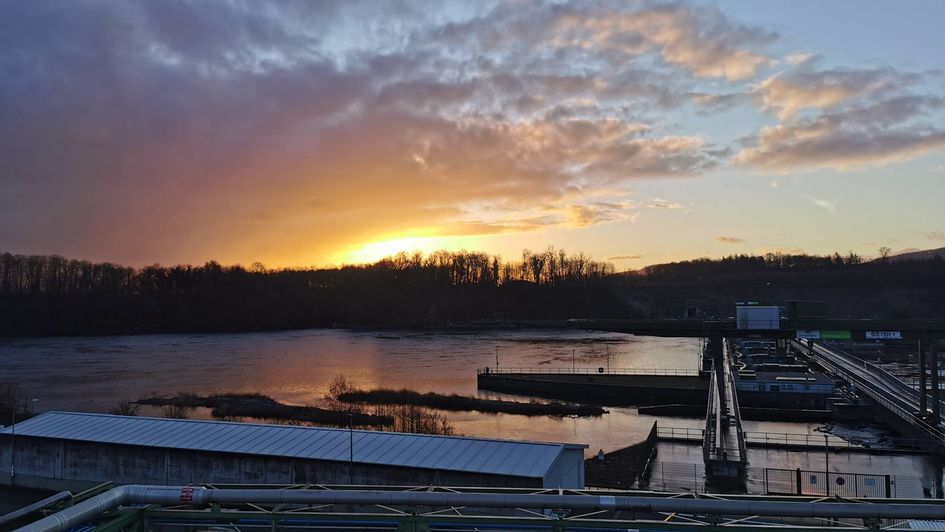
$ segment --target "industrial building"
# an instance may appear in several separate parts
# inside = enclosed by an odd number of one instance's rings
[[[584,488],[584,445],[516,441],[311,427],[139,417],[67,412],[48,412],[0,431],[0,464],[15,465],[16,484],[53,489],[107,481],[129,484],[250,483],[493,486],[515,487]],[[0,475],[7,482],[9,475]]]

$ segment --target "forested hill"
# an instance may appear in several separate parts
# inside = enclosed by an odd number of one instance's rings
[[[47,256],[0,255],[0,336],[107,334],[200,331],[244,331],[336,326],[392,327],[441,326],[579,317],[679,317],[688,309],[720,318],[732,314],[735,300],[824,299],[833,317],[945,317],[945,263],[942,259],[862,262],[856,255],[819,257],[800,255],[735,256],[717,260],[706,259],[653,266],[640,271],[616,274],[612,265],[591,260],[587,256],[550,249],[542,253],[523,252],[521,261],[509,262],[478,252],[437,252],[427,256],[402,254],[368,265],[323,269],[268,269],[258,263],[248,268],[208,263],[202,266],[152,266],[140,269]]]

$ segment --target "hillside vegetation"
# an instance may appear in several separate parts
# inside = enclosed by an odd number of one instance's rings
[[[523,252],[522,261],[506,262],[497,257],[475,252],[437,252],[427,256],[402,254],[372,264],[320,269],[268,269],[258,263],[248,268],[209,262],[202,266],[150,266],[141,269],[48,256],[0,255],[0,335],[11,336],[267,330],[335,326],[392,327],[432,327],[589,317],[680,318],[687,309],[704,316],[726,317],[732,314],[735,300],[779,301],[791,299],[822,299],[833,317],[944,318],[945,314],[945,260],[940,256],[931,259],[864,262],[854,255],[821,257],[802,255],[733,256],[722,259],[705,259],[653,266],[634,272],[616,273],[610,264],[593,261],[586,256],[550,249],[541,253]]]

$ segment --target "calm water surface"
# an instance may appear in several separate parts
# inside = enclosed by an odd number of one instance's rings
[[[0,381],[18,383],[29,396],[38,398],[37,409],[106,412],[122,399],[136,399],[150,394],[259,392],[291,404],[314,404],[321,400],[332,377],[342,374],[359,388],[391,387],[489,397],[515,397],[476,390],[476,368],[495,365],[497,350],[500,367],[587,368],[607,367],[620,368],[696,369],[699,339],[640,337],[620,334],[566,330],[477,331],[468,333],[317,330],[284,332],[204,335],[190,334],[0,340]],[[609,413],[599,418],[558,418],[460,412],[444,412],[460,433],[476,436],[583,443],[590,445],[587,453],[620,448],[643,439],[657,417],[638,415],[635,408],[609,408]],[[745,422],[746,430],[797,433],[824,430],[820,424],[777,422]],[[903,457],[883,465],[918,474],[931,467],[925,460]],[[698,461],[698,447],[685,450],[677,446],[663,460]],[[660,426],[702,427],[702,419],[663,418]],[[847,467],[864,471],[870,464],[847,463]],[[796,467],[779,458],[772,467]],[[851,431],[858,435],[875,429],[855,428]],[[850,426],[834,432],[851,432]]]

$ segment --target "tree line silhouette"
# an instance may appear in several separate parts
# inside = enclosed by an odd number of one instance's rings
[[[521,260],[509,261],[481,252],[400,253],[371,264],[315,269],[270,269],[261,264],[223,266],[213,260],[201,266],[180,265],[137,268],[47,256],[0,254],[0,335],[12,336],[266,330],[334,326],[394,327],[445,326],[583,317],[680,317],[693,307],[707,315],[727,315],[737,299],[824,299],[836,317],[945,317],[945,266],[942,259],[866,262],[854,254],[822,256],[796,254],[736,255],[720,259],[703,259],[650,266],[638,271],[616,273],[612,264],[592,260],[588,255],[549,248],[543,252],[522,251]]]
[[[566,308],[580,314],[600,311],[607,294],[604,280],[615,272],[611,264],[594,261],[583,253],[571,254],[551,248],[539,253],[524,250],[521,263],[503,261],[498,257],[479,252],[400,253],[372,264],[316,269],[269,269],[261,264],[223,266],[213,260],[203,265],[149,266],[139,269],[107,263],[94,263],[51,256],[0,255],[0,335],[54,335],[132,333],[179,331],[241,331],[333,326],[391,326],[446,325],[473,320],[497,320],[550,319],[564,316]]]

